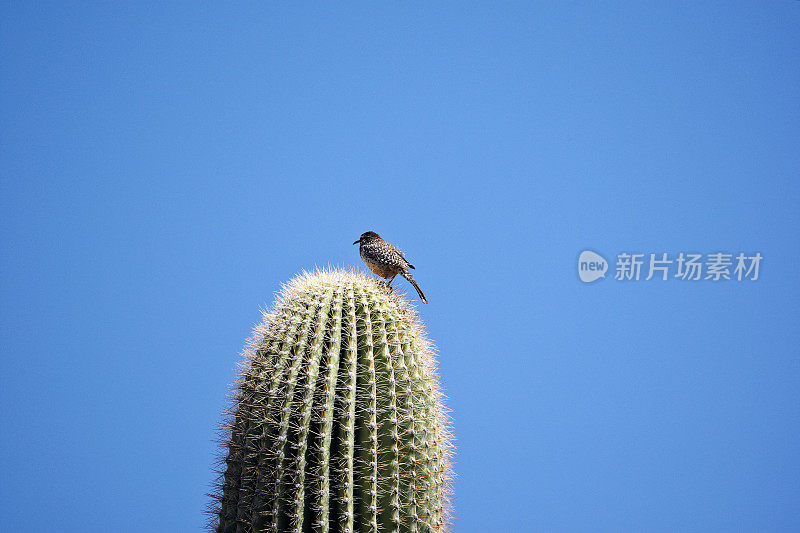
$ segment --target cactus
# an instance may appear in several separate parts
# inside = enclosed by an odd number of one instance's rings
[[[356,271],[330,270],[300,275],[284,287],[280,297],[248,343],[226,428],[211,529],[219,533],[282,532],[439,532],[447,529],[451,511],[448,503],[451,449],[449,423],[443,411],[432,349],[416,316],[403,297],[388,292],[383,284]]]

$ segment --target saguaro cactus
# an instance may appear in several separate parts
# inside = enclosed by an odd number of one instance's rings
[[[438,532],[446,529],[449,517],[448,492],[450,443],[448,423],[444,415],[432,348],[426,339],[418,319],[402,297],[389,293],[380,283],[360,273],[336,270],[300,275],[283,288],[283,292],[248,344],[230,415],[215,507],[213,530],[221,533],[280,532]]]

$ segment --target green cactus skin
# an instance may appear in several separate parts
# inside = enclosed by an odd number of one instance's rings
[[[450,520],[449,496],[451,436],[435,369],[434,353],[413,310],[403,297],[387,292],[383,284],[359,272],[332,270],[301,274],[284,287],[280,298],[249,341],[223,439],[224,453],[213,510],[211,530],[222,533],[289,532],[355,533],[402,532],[417,533],[446,531]]]

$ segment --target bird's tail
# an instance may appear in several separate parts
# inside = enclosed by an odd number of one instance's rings
[[[428,302],[422,290],[418,284],[410,273],[406,274],[402,274],[404,278],[408,280],[412,284],[416,290],[420,298],[423,303],[428,303]]]

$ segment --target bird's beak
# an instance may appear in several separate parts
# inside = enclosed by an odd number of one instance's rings
[[[358,240],[353,243],[354,245],[359,243],[360,241],[360,239]]]

